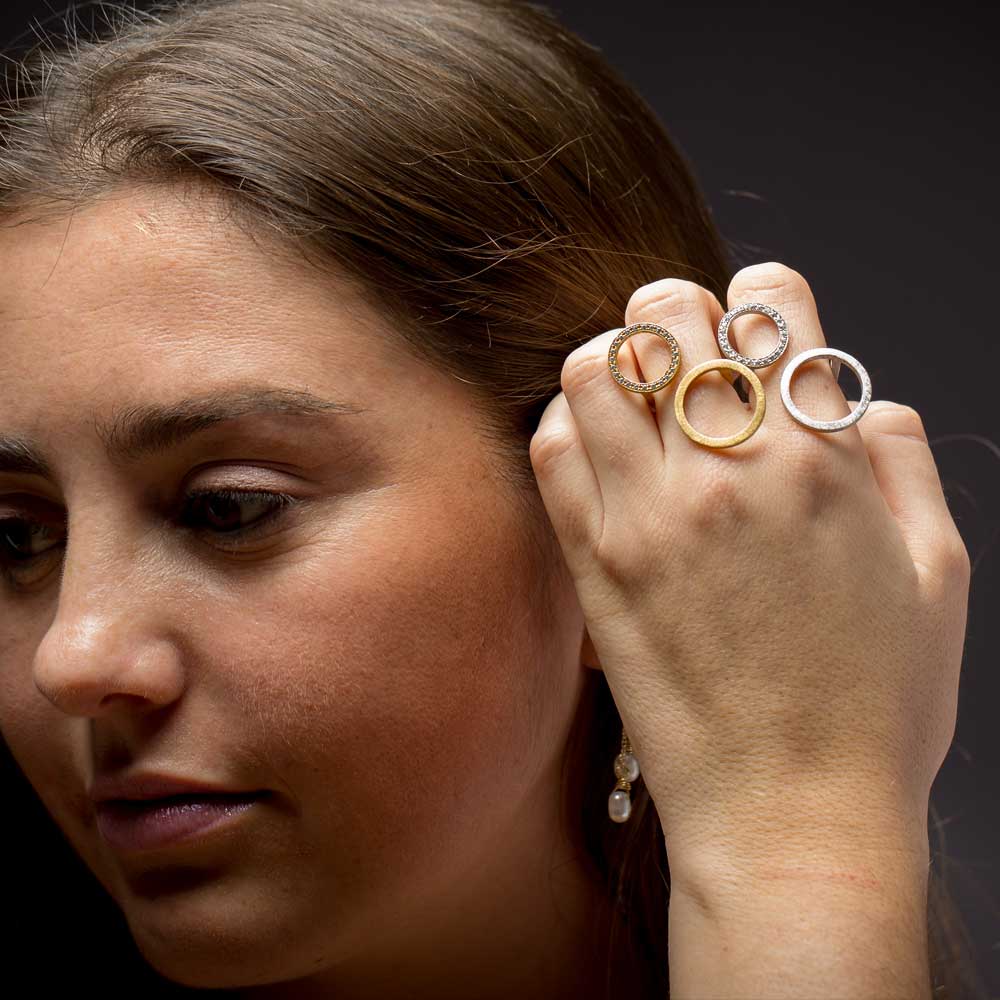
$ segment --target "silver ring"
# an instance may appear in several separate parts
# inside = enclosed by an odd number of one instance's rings
[[[786,365],[781,377],[780,392],[783,403],[792,417],[800,423],[818,431],[827,432],[839,431],[858,421],[867,409],[872,397],[872,386],[868,373],[858,360],[846,352],[831,347],[821,347],[806,350],[797,355]],[[861,397],[857,405],[847,417],[831,421],[820,421],[810,418],[796,406],[791,397],[791,380],[796,370],[803,364],[815,358],[824,358],[837,359],[845,364],[854,372],[862,387]]]
[[[737,305],[728,311],[721,320],[717,333],[717,340],[722,353],[731,360],[736,361],[752,369],[767,367],[775,362],[786,350],[789,338],[786,322],[778,311],[763,303],[750,302]],[[767,316],[775,322],[779,333],[779,344],[767,355],[756,358],[749,358],[736,351],[729,342],[728,332],[730,325],[735,318],[746,313],[755,313]]]

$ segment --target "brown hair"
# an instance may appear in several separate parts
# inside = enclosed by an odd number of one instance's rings
[[[195,183],[217,194],[231,218],[316,266],[349,278],[417,355],[468,385],[486,434],[551,573],[553,538],[526,450],[545,404],[560,390],[561,367],[569,351],[601,331],[622,325],[626,301],[639,286],[670,275],[697,281],[724,302],[733,268],[688,166],[652,110],[591,45],[563,28],[546,7],[510,0],[182,0],[145,11],[103,6],[107,29],[81,39],[75,11],[64,42],[41,40],[7,78],[0,147],[0,214],[11,224],[65,213],[126,183]],[[632,787],[633,817],[623,826],[610,822],[606,808],[622,724],[602,673],[588,670],[587,688],[563,762],[566,822],[580,829],[593,872],[607,884],[608,996],[667,997],[669,872],[660,821],[642,782]],[[960,917],[932,874],[929,912],[932,967],[936,997],[959,998],[965,978]]]

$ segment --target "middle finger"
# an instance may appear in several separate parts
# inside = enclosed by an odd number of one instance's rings
[[[666,457],[694,443],[686,438],[675,416],[674,400],[679,384],[692,368],[705,361],[722,358],[715,334],[724,312],[717,298],[706,288],[688,280],[670,278],[654,282],[635,290],[624,313],[627,324],[651,322],[670,330],[680,345],[681,359],[677,373],[666,386],[647,397],[654,401],[656,418]],[[719,371],[707,374],[693,383],[685,398],[685,412],[692,423],[705,435],[722,437],[737,433],[750,419],[750,408],[743,404],[732,385],[734,372]],[[651,335],[639,334],[625,342],[633,347],[635,365],[642,381],[653,381],[665,368],[666,344]]]

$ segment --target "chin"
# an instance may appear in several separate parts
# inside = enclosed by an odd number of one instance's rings
[[[274,946],[287,938],[304,941],[307,935],[294,933],[296,918],[282,910],[279,900],[262,900],[258,892],[241,893],[233,878],[206,876],[205,869],[172,865],[129,880],[128,899],[121,908],[136,946],[145,960],[159,975],[182,986],[207,989],[233,989],[282,981],[305,973],[288,967],[297,960],[293,947]]]

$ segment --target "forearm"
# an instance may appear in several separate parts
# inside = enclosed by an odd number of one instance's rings
[[[927,895],[928,861],[924,829],[922,853],[915,830],[906,834],[907,850],[849,850],[844,844],[831,854],[822,849],[748,862],[737,870],[705,869],[696,876],[689,867],[679,879],[672,875],[669,923],[670,995],[675,1000],[931,1000],[931,990],[927,938]]]

